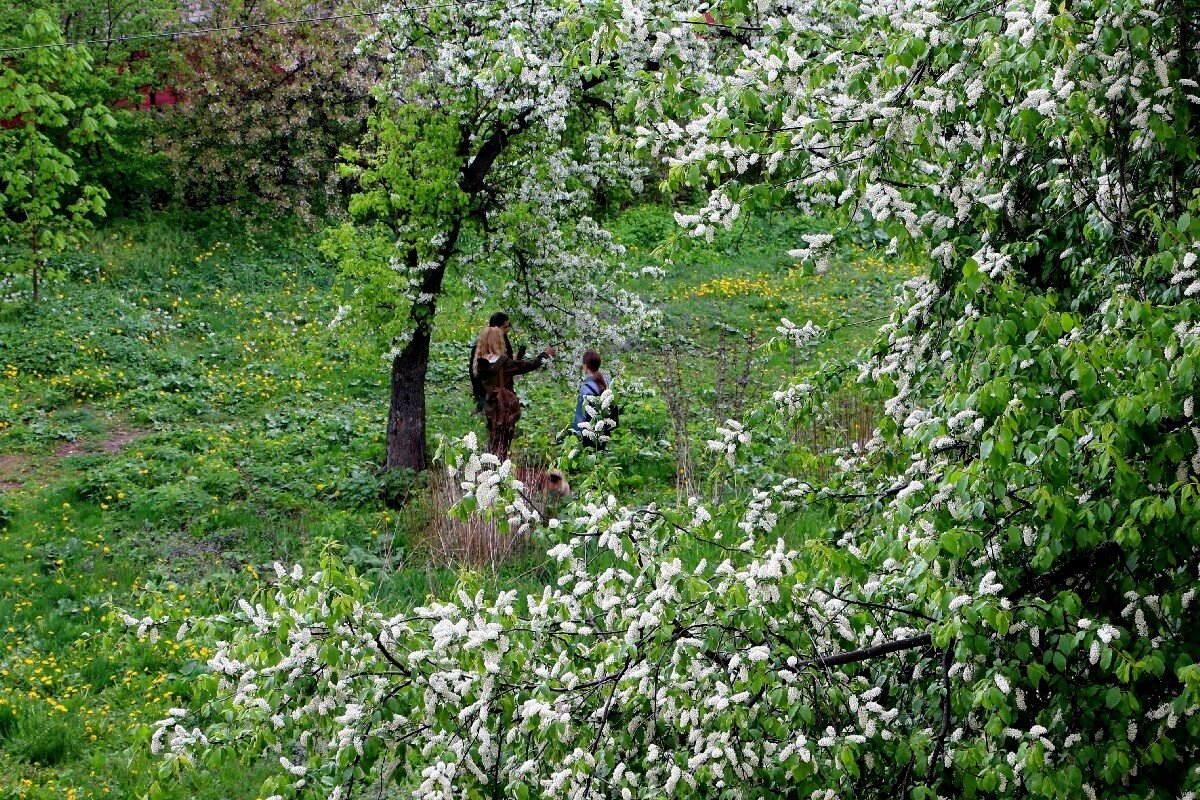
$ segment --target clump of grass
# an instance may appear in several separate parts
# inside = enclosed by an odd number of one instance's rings
[[[83,738],[83,732],[75,716],[69,713],[51,712],[50,708],[35,704],[27,707],[19,714],[6,742],[6,749],[18,759],[42,767],[53,767],[61,765],[78,756]]]
[[[450,511],[462,498],[462,491],[450,480],[440,478],[432,482],[420,508],[412,507],[408,513],[413,516],[409,530],[420,531],[413,548],[435,564],[454,566],[488,567],[494,570],[503,563],[525,555],[531,546],[529,537],[514,533],[502,533],[494,520],[472,515],[465,519],[452,517]]]
[[[2,743],[13,733],[16,728],[19,718],[17,710],[6,698],[0,697],[0,743]]]
[[[94,656],[86,660],[79,671],[80,679],[89,686],[98,689],[102,689],[113,683],[122,671],[122,665],[103,654],[95,654]]]
[[[862,447],[869,441],[879,418],[880,412],[876,405],[863,398],[859,392],[850,389],[841,391],[831,398],[821,415],[796,426],[793,432],[793,441],[819,455],[853,444]]]

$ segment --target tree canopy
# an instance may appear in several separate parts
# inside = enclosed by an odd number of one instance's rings
[[[343,263],[348,302],[347,324],[367,327],[392,362],[392,400],[388,426],[388,466],[421,470],[426,466],[425,375],[438,301],[449,277],[487,294],[489,302],[518,313],[547,341],[580,343],[588,335],[618,344],[653,322],[653,314],[635,297],[617,287],[604,257],[621,255],[594,217],[595,195],[639,184],[642,171],[617,123],[615,105],[630,85],[626,71],[645,59],[641,41],[622,32],[627,25],[613,4],[599,4],[587,16],[569,2],[516,6],[496,1],[397,11],[379,19],[380,34],[363,45],[390,55],[388,72],[377,90],[377,106],[364,145],[351,155],[349,170],[362,187],[351,203],[352,221],[330,240],[326,250]]]

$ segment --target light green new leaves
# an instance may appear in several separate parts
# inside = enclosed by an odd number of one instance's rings
[[[103,105],[80,106],[72,94],[83,89],[92,64],[84,50],[58,47],[48,47],[22,52],[0,64],[0,174],[0,236],[22,248],[18,264],[32,272],[34,300],[38,298],[40,273],[48,256],[78,241],[93,217],[103,215],[108,193],[100,186],[81,185],[76,165],[81,147],[106,138],[116,123]],[[29,45],[62,43],[58,26],[46,13],[36,12],[24,29],[24,41]]]
[[[453,121],[417,104],[382,106],[371,120],[370,135],[359,152],[346,151],[346,173],[356,178],[363,190],[352,198],[349,210],[354,220],[330,232],[321,250],[341,266],[342,287],[355,309],[348,322],[369,334],[364,344],[376,353],[404,340],[410,332],[409,303],[424,260],[437,257],[431,246],[431,234],[448,229],[463,212],[468,198],[457,185],[464,159],[458,152],[458,130]]]

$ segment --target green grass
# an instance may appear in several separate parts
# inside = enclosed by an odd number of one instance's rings
[[[663,268],[664,276],[642,278],[637,289],[662,301],[672,329],[692,338],[699,346],[717,346],[722,326],[734,339],[752,337],[760,344],[773,336],[782,316],[800,324],[810,320],[824,329],[885,315],[899,283],[917,273],[918,266],[855,247],[833,254],[827,270],[815,275],[788,255],[788,251],[803,245],[802,234],[826,232],[822,223],[792,215],[780,214],[741,220],[710,243],[685,237],[674,224],[670,210],[660,206],[644,206],[625,213],[614,226],[617,239],[627,246],[630,263],[639,268]],[[828,352],[849,352],[867,343],[874,328],[869,325],[849,325],[825,344]],[[791,365],[784,357],[772,362],[776,369]]]
[[[210,656],[212,643],[185,636],[137,639],[120,616],[207,614],[230,608],[237,596],[253,592],[272,561],[313,563],[325,541],[337,540],[343,557],[373,582],[378,601],[400,609],[450,591],[465,573],[427,560],[417,546],[434,509],[420,490],[406,509],[391,512],[379,502],[387,389],[383,362],[354,357],[354,348],[326,328],[336,311],[333,269],[317,255],[311,234],[255,234],[231,220],[162,216],[140,222],[119,222],[99,232],[90,246],[63,255],[53,264],[61,277],[39,306],[0,306],[0,481],[24,487],[0,494],[0,798],[138,798],[157,779],[178,797],[242,797],[259,766],[230,764],[221,774],[161,776],[147,752],[151,724],[187,697],[185,674]],[[615,220],[615,231],[638,269],[673,261],[664,277],[642,276],[635,287],[663,304],[672,328],[687,335],[683,364],[698,410],[691,424],[697,441],[732,407],[732,378],[749,368],[760,395],[804,369],[783,350],[750,349],[772,338],[779,316],[826,325],[883,314],[896,283],[913,270],[864,253],[843,252],[825,275],[805,278],[786,255],[811,224],[784,217],[753,221],[709,243],[679,242],[668,211],[635,207]],[[625,497],[659,498],[673,494],[676,467],[667,409],[653,386],[660,355],[647,348],[622,354],[615,372],[625,408],[620,433],[589,473],[570,476],[575,483],[601,483]],[[464,355],[481,320],[466,310],[467,295],[452,291],[440,306],[429,389],[431,429],[453,437],[481,427],[462,377]],[[575,371],[524,378],[520,391],[530,402],[518,443],[518,457],[541,464],[562,450],[554,439],[573,414]],[[534,588],[554,576],[535,550],[497,570],[474,574],[471,581]],[[850,327],[837,334],[825,352],[845,354],[864,342],[869,326]],[[820,517],[804,517],[787,535],[799,537],[821,525]],[[730,363],[723,385],[714,358]],[[695,559],[719,555],[698,544]]]
[[[30,703],[17,718],[16,723],[6,743],[6,749],[17,759],[35,767],[54,768],[76,758],[82,749],[82,727],[77,716],[54,713],[53,709]]]

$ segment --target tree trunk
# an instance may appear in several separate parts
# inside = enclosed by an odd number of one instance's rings
[[[393,361],[391,371],[391,396],[387,429],[386,469],[405,468],[420,472],[426,468],[426,417],[425,384],[430,352],[431,329],[426,325],[419,325],[409,342]]]
[[[32,260],[31,272],[32,288],[32,299],[34,304],[38,304],[40,292],[40,271],[42,264],[40,253],[41,229],[35,220],[30,241]],[[37,192],[37,167],[34,163],[29,170],[31,192]],[[32,129],[33,124],[31,120],[27,125],[27,129]]]
[[[415,326],[411,338],[393,361],[391,371],[391,394],[387,427],[386,469],[405,468],[420,472],[427,468],[425,387],[437,298],[440,294],[445,272],[456,245],[463,221],[459,219],[454,221],[441,251],[438,266],[425,272],[420,285],[419,300],[413,304],[409,314]],[[414,249],[407,255],[410,272],[417,268],[419,257]]]
[[[35,228],[33,233],[32,242],[32,264],[31,268],[32,290],[32,297],[34,305],[38,303],[40,294],[40,279],[42,264],[38,242],[40,241],[40,230]]]
[[[460,217],[453,221],[440,253],[437,266],[425,272],[421,281],[419,297],[428,299],[415,301],[409,315],[415,327],[411,339],[393,361],[391,372],[391,397],[387,430],[387,453],[385,467],[389,469],[404,468],[421,471],[427,467],[425,382],[428,366],[433,322],[446,268],[454,251],[464,220]],[[471,196],[484,191],[486,177],[495,162],[515,136],[526,130],[531,124],[532,110],[522,113],[507,127],[492,132],[476,154],[464,167],[459,177],[460,187]],[[408,266],[410,273],[417,269],[419,257],[414,249],[408,253]]]

